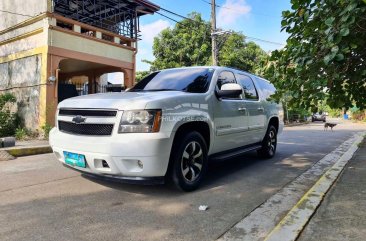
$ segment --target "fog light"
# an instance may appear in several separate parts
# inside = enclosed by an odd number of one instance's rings
[[[109,167],[108,163],[104,160],[102,160],[102,164],[103,168],[109,168]]]
[[[139,167],[139,168],[143,169],[143,164],[139,159],[137,163]]]

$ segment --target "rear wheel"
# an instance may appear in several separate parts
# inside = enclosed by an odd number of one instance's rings
[[[271,158],[275,155],[276,151],[277,143],[277,129],[272,125],[270,125],[265,136],[265,137],[262,142],[262,147],[258,151],[259,156],[266,158]]]
[[[171,160],[172,165],[171,174],[171,178],[174,184],[179,188],[185,191],[192,191],[198,188],[201,183],[206,172],[208,163],[207,158],[207,146],[201,134],[197,132],[190,132],[181,138],[177,139],[172,151]]]

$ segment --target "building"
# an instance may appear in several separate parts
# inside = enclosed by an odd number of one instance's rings
[[[123,72],[125,87],[133,86],[135,73],[135,58],[137,51],[137,43],[139,36],[139,17],[148,14],[152,14],[159,10],[159,6],[145,0],[8,0],[0,0],[0,92],[7,91],[13,92],[17,99],[17,110],[27,128],[35,130],[46,123],[53,125],[56,107],[60,99],[60,95],[65,95],[67,91],[66,84],[79,83],[78,93],[96,93],[100,91],[100,76],[106,73]]]

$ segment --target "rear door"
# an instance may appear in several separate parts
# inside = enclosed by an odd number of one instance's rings
[[[246,135],[247,139],[247,144],[251,144],[262,141],[262,134],[265,128],[266,122],[265,124],[266,117],[263,105],[262,104],[256,87],[254,83],[252,78],[248,75],[241,73],[239,73],[236,75],[238,83],[242,86],[244,92],[242,96],[244,103],[246,110],[247,108],[248,122],[248,134]]]

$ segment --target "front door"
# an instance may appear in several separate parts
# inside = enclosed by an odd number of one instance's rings
[[[239,97],[237,98],[223,98],[215,101],[214,109],[215,131],[215,142],[213,146],[213,152],[218,152],[226,150],[240,147],[244,145],[244,133],[248,131],[248,120],[247,111],[245,108],[245,100]],[[231,83],[237,83],[234,74],[230,71],[224,71],[220,73],[218,80],[216,88],[221,89],[222,84]]]

